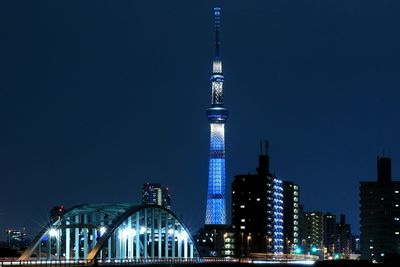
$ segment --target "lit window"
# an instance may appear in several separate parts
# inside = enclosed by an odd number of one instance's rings
[[[232,191],[233,194],[235,194],[235,191]]]
[[[395,193],[399,193],[400,192],[396,190]]]
[[[241,219],[241,222],[245,222],[245,219]]]
[[[245,229],[245,226],[240,226],[240,229]]]
[[[260,201],[260,198],[257,198],[256,201]]]
[[[399,204],[395,204],[395,207],[399,207]]]
[[[397,217],[393,218],[397,221],[399,221],[399,218]]]
[[[245,208],[245,205],[240,205],[240,208]]]
[[[395,232],[395,235],[399,235],[400,233],[400,232]]]
[[[368,247],[371,249],[373,249],[373,246]]]

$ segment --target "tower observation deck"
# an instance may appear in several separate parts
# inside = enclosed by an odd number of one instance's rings
[[[223,87],[224,77],[222,71],[222,62],[220,56],[220,19],[221,9],[217,7],[218,8],[214,8],[215,30],[215,56],[213,62],[213,71],[210,79],[211,81],[212,92],[211,105],[207,110],[207,115],[210,126],[210,153],[209,164],[208,187],[206,214],[205,223],[207,225],[211,224],[215,225],[222,224],[226,224],[225,184],[225,149],[224,126],[228,116],[229,112],[223,105]]]

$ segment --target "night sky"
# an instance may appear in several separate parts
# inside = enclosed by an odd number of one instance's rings
[[[355,233],[359,233],[359,180],[376,180],[376,157],[383,152],[392,157],[393,177],[400,177],[399,115],[400,111],[400,1],[337,0],[249,1],[198,1],[0,1],[0,229],[3,240],[5,227],[25,227],[32,236],[47,222],[50,208],[62,204],[68,207],[83,203],[118,202],[139,203],[143,182],[161,182],[170,188],[173,209],[193,231],[204,222],[207,187],[209,144],[209,127],[205,113],[211,98],[210,76],[214,49],[213,6],[222,6],[221,50],[225,77],[225,105],[231,112],[226,125],[227,187],[228,206],[230,214],[230,185],[234,174],[255,172],[260,140],[269,139],[272,170],[279,178],[299,183],[305,209],[345,213]]]

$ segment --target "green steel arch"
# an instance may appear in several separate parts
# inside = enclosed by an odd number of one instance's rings
[[[76,206],[68,210],[55,223],[50,223],[40,231],[31,244],[21,256],[20,260],[42,259],[63,260],[93,260],[97,259],[106,260],[120,259],[137,260],[184,259],[193,259],[199,257],[194,242],[188,230],[178,218],[169,210],[157,205],[142,205],[136,206],[129,204],[86,204]]]

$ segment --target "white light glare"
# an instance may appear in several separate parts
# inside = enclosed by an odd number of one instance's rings
[[[169,235],[171,235],[175,232],[174,231],[173,229],[169,229],[168,232]]]
[[[53,228],[51,228],[51,230],[50,228],[48,232],[50,236],[51,237],[56,237],[58,234],[57,230]]]
[[[100,235],[102,235],[106,232],[107,228],[105,226],[101,226],[99,230],[100,231]]]
[[[146,229],[143,225],[140,229],[140,234],[142,234],[146,233]]]

